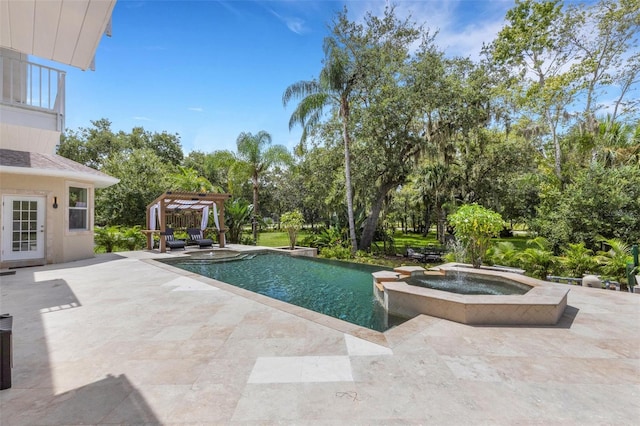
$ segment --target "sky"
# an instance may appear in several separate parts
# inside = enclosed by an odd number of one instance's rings
[[[316,78],[322,66],[322,44],[333,18],[346,5],[350,20],[361,21],[367,12],[381,16],[387,1],[234,1],[117,0],[112,16],[112,37],[103,37],[96,52],[95,71],[82,71],[71,67],[55,66],[66,70],[66,127],[73,130],[90,126],[92,120],[106,118],[112,122],[112,130],[130,132],[132,128],[140,126],[149,131],[179,134],[184,154],[197,150],[207,153],[226,149],[235,151],[237,137],[242,132],[256,133],[263,130],[271,134],[273,142],[291,149],[299,142],[301,129],[289,130],[288,124],[295,100],[286,109],[281,102],[285,88],[298,81]],[[514,5],[514,1],[464,0],[395,1],[397,14],[403,18],[409,16],[417,23],[437,32],[436,43],[449,56],[468,56],[477,60],[483,43],[491,42],[503,25],[506,11]]]

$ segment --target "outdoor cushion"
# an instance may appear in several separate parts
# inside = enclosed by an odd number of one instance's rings
[[[213,244],[213,240],[205,238],[204,237],[201,229],[196,228],[188,228],[187,232],[191,241],[199,245],[200,248],[207,247],[211,247]]]
[[[165,236],[165,242],[167,247],[173,250],[174,249],[183,248],[181,249],[186,249],[186,244],[184,241],[180,240],[176,240],[174,237],[173,229],[169,228],[167,228],[167,230],[163,233],[161,234]]]

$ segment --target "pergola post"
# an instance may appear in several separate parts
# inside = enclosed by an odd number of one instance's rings
[[[225,235],[226,231],[225,222],[224,202],[222,202],[219,209],[219,224],[220,228],[218,231],[219,247],[224,249],[225,245]]]
[[[147,250],[152,250],[153,248],[153,234],[150,232],[145,232],[146,239],[147,243]],[[146,212],[146,220],[147,230],[151,229],[150,209],[151,208],[147,207]]]
[[[164,198],[160,200],[160,208],[158,213],[159,217],[160,229],[160,236],[159,240],[160,250],[161,254],[166,252],[166,237],[164,234],[166,231],[166,221],[165,202]]]

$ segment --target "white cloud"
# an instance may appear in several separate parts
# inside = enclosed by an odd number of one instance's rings
[[[443,1],[430,0],[426,1],[403,1],[396,3],[396,14],[399,18],[404,19],[410,16],[411,20],[429,30],[431,34],[438,33],[435,41],[438,47],[444,51],[447,56],[460,56],[475,59],[479,58],[483,43],[491,43],[504,24],[504,17],[507,10],[513,6],[513,1],[480,1],[448,0]],[[366,2],[353,2],[348,4],[351,18],[362,22],[366,13],[370,12],[377,16],[382,16],[387,2],[381,1],[370,1]]]
[[[308,30],[303,19],[295,17],[288,16],[284,16],[276,12],[272,9],[268,9],[271,14],[275,16],[275,17],[286,25],[289,30],[299,35],[308,32]]]
[[[186,108],[190,111],[199,112],[203,112],[204,110],[203,108],[199,107],[188,107],[190,108]]]
[[[467,26],[460,32],[441,31],[436,38],[436,43],[449,56],[454,56],[471,57],[471,59],[479,59],[483,43],[489,44],[493,41],[503,26],[503,20],[496,22],[484,22],[480,25],[472,24]]]
[[[141,116],[134,116],[133,119],[139,121],[153,121],[152,119],[147,117]]]

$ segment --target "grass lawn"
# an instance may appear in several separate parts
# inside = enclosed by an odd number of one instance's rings
[[[287,232],[269,231],[271,232],[263,232],[258,235],[258,240],[257,244],[261,246],[272,247],[284,247],[289,246],[289,238]],[[298,242],[305,238],[309,234],[303,230],[298,233],[297,243]]]
[[[410,247],[414,248],[418,248],[423,247],[429,245],[441,245],[436,238],[435,232],[429,232],[425,238],[422,234],[416,233],[404,233],[401,231],[396,231],[393,236],[395,245],[398,252],[404,252],[406,248]]]
[[[522,251],[529,247],[526,244],[527,240],[533,238],[529,236],[514,236],[507,238],[495,238],[491,241],[495,243],[502,242],[511,242],[515,247],[517,251]]]
[[[418,248],[430,245],[440,245],[436,237],[435,232],[429,232],[427,236],[423,238],[422,234],[414,233],[404,233],[401,231],[396,231],[393,236],[396,249],[396,252],[402,254],[409,247]],[[269,231],[260,233],[258,239],[258,245],[269,247],[277,247],[288,246],[289,241],[287,232]],[[494,238],[493,241],[496,242],[507,241],[513,243],[517,250],[521,251],[527,248],[526,241],[530,238],[526,236],[516,236],[507,238]],[[298,242],[304,239],[309,233],[301,230],[298,235]],[[377,244],[381,247],[381,243]]]

